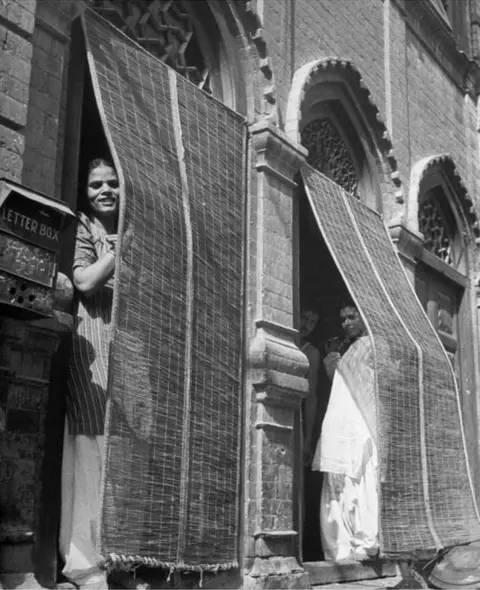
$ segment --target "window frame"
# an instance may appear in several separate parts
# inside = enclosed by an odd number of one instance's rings
[[[439,188],[443,191],[445,202],[452,214],[458,236],[462,240],[464,264],[462,268],[458,269],[450,265],[428,250],[423,244],[416,257],[415,281],[419,271],[429,273],[433,278],[438,277],[449,284],[460,293],[457,312],[457,343],[459,354],[458,374],[461,378],[457,381],[459,392],[468,457],[474,476],[477,492],[480,493],[480,484],[479,477],[480,471],[479,438],[480,427],[479,412],[480,399],[477,400],[477,388],[480,382],[476,340],[478,336],[477,323],[477,304],[476,291],[473,279],[475,275],[474,260],[475,238],[466,218],[459,200],[440,164],[436,164],[420,183],[417,197],[416,228],[422,238],[418,225],[418,205],[426,192]]]
[[[324,81],[306,94],[302,107],[303,115],[299,127],[300,139],[305,126],[315,120],[327,117],[331,120],[346,145],[358,175],[357,192],[362,202],[374,209],[382,213],[383,205],[379,177],[383,173],[379,172],[380,164],[380,157],[374,141],[368,131],[368,125],[363,119],[360,108],[355,103],[344,83],[336,79],[329,80],[327,76]],[[345,132],[345,123],[332,111],[331,103],[338,103],[348,118],[348,123],[352,126],[360,148],[354,147]]]

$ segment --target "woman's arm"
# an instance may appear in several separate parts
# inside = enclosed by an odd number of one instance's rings
[[[92,232],[91,222],[84,214],[80,213],[78,219],[75,243],[74,257],[72,269],[73,273],[73,282],[77,290],[85,296],[89,297],[104,286],[113,273],[115,265],[114,242],[110,247],[108,251],[99,258],[95,246],[95,242]]]
[[[108,251],[99,259],[88,266],[83,267],[79,266],[74,269],[73,274],[73,282],[78,291],[87,297],[92,295],[105,285],[105,284],[113,274],[115,266],[115,255],[113,251]]]

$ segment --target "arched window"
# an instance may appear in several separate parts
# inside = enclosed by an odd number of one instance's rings
[[[453,209],[442,184],[432,185],[427,178],[427,185],[422,188],[418,204],[418,228],[424,239],[422,258],[417,264],[415,280],[417,293],[433,325],[436,329],[451,361],[457,377],[460,383],[461,351],[460,341],[463,336],[459,327],[461,307],[468,281],[468,270],[466,262],[466,253]]]
[[[325,117],[314,119],[303,128],[301,136],[301,144],[308,149],[307,162],[312,166],[333,180],[348,192],[358,197],[359,173],[350,150],[341,133],[331,118]]]
[[[442,187],[438,186],[423,192],[419,203],[418,214],[418,228],[424,239],[424,247],[436,256],[443,262],[457,269],[465,269],[465,251],[452,210],[449,205]]]
[[[318,86],[306,99],[303,118],[300,127],[301,142],[309,151],[307,161],[314,167],[336,182],[346,190],[374,208],[381,209],[381,197],[375,167],[375,150],[353,102],[340,83],[326,83]]]
[[[469,456],[473,467],[478,461],[477,445],[476,404],[476,375],[478,371],[478,346],[476,341],[475,298],[471,278],[474,272],[475,246],[474,227],[476,223],[474,209],[452,159],[448,154],[426,158],[415,165],[412,171],[408,208],[411,227],[418,230],[423,238],[423,247],[416,253],[415,289],[422,304],[445,349],[456,377],[462,405],[464,426],[469,440]]]
[[[226,51],[215,17],[207,2],[200,0],[193,1],[183,0],[145,0],[139,1],[125,0],[113,2],[109,0],[90,0],[90,5],[100,14],[138,43],[200,88],[235,109],[234,91]]]

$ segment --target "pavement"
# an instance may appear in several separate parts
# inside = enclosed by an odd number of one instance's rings
[[[402,580],[401,576],[388,577],[352,582],[338,583],[322,585],[316,585],[312,588],[325,589],[335,589],[342,590],[357,589],[380,590],[387,590],[395,588]],[[0,589],[9,590],[35,590],[44,589],[34,578],[33,574],[10,574],[6,575],[0,575]],[[413,579],[411,584],[407,584],[403,583],[399,588],[422,588],[422,586]]]

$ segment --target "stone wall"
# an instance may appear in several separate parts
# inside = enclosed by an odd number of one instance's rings
[[[257,3],[258,10],[262,11],[264,32],[273,66],[281,121],[285,120],[286,104],[294,72],[307,62],[329,56],[348,58],[357,66],[390,133],[402,180],[407,195],[411,167],[420,159],[428,155],[447,152],[451,154],[471,195],[477,194],[479,170],[477,153],[478,145],[476,134],[477,120],[476,100],[465,93],[468,59],[462,59],[452,45],[454,37],[448,35],[448,27],[435,30],[434,16],[428,19],[419,2],[405,2],[401,0],[350,0],[344,3],[333,0],[302,0],[292,3],[265,0],[262,7]]]
[[[29,102],[29,88],[31,75],[32,47],[32,37],[34,26],[36,0],[6,0],[0,3],[0,40],[2,48],[2,58],[0,62],[0,91],[2,98],[0,102],[0,175],[19,181],[21,179],[25,144],[25,131],[27,120],[27,110]]]

